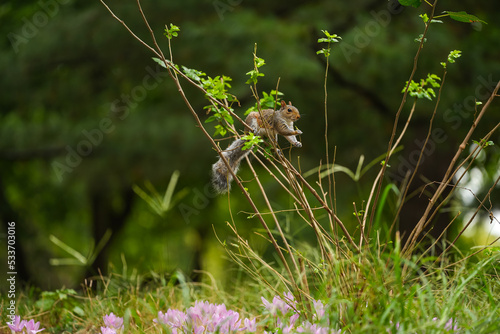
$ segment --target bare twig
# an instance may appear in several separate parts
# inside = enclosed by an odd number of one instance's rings
[[[434,16],[437,0],[435,0],[428,20],[425,26],[417,52],[414,58],[413,68],[404,91],[403,97],[400,105],[395,117],[394,125],[389,142],[388,146],[387,155],[384,163],[381,170],[381,176],[377,179],[378,184],[370,215],[370,227],[372,224],[382,185],[383,177],[385,173],[387,166],[389,162],[392,145],[397,129],[399,118],[406,101],[408,94],[410,84],[416,72],[417,68],[418,60],[424,44],[425,38]],[[368,214],[369,208],[367,206],[367,210],[366,214]]]
[[[429,215],[437,201],[445,189],[446,185],[451,182],[453,176],[452,172],[460,156],[465,149],[477,126],[495,98],[500,88],[500,80],[491,95],[477,116],[467,134],[459,147],[448,168],[442,180],[434,194],[430,200],[428,205],[424,213],[417,224],[414,231],[412,238],[409,238],[403,249],[404,252],[408,250],[410,246],[414,243],[416,239],[423,229],[430,221]],[[437,213],[436,209],[433,213]]]

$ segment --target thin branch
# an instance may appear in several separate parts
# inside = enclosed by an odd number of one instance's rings
[[[428,132],[423,145],[420,151],[418,159],[414,169],[406,186],[401,199],[401,203],[399,207],[395,216],[395,221],[400,213],[404,204],[408,191],[416,175],[426,148],[432,133],[434,119],[437,113],[438,108],[440,103],[442,91],[444,86],[447,72],[445,68],[442,80],[439,90],[437,98],[432,115],[429,122]],[[421,231],[413,229],[408,240],[409,240],[414,232],[418,235]],[[406,246],[406,244],[403,248],[403,253]]]
[[[380,194],[382,185],[383,177],[385,173],[389,161],[392,145],[396,132],[399,118],[406,101],[408,94],[410,84],[416,72],[419,57],[422,50],[426,35],[433,19],[435,12],[436,5],[438,0],[435,0],[430,14],[429,19],[426,25],[416,54],[414,60],[413,68],[404,91],[403,97],[400,105],[395,117],[394,125],[390,140],[389,141],[386,160],[382,167],[381,172],[381,176],[378,180],[378,184],[370,215],[370,225],[372,225],[374,215]],[[367,212],[369,209],[367,206]]]
[[[124,21],[114,14],[114,13],[103,0],[100,0],[100,1],[108,11],[109,11],[113,18],[114,18],[123,25],[132,36],[147,48],[154,53],[157,57],[161,57],[159,53],[156,50],[146,43],[140,38],[126,25]]]
[[[500,88],[500,80],[496,86],[494,90],[488,100],[485,104],[476,118],[473,123],[467,134],[459,147],[448,168],[442,180],[434,194],[430,200],[428,205],[424,213],[420,219],[416,226],[417,232],[422,230],[430,221],[429,214],[440,196],[441,196],[446,186],[451,180],[454,174],[450,175],[453,171],[454,167],[463,151],[464,151],[477,126],[488,109],[492,102],[495,98]],[[403,250],[407,250],[408,242],[413,242],[416,237],[414,234],[412,241],[409,239]]]

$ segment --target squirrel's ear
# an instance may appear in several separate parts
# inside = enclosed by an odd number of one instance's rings
[[[292,104],[292,102],[290,100],[288,104],[291,106]]]
[[[284,108],[286,107],[286,103],[283,99],[281,102],[281,107]]]

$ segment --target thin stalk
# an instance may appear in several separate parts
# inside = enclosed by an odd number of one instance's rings
[[[196,112],[187,98],[178,77],[169,70],[169,75],[174,82],[182,99],[194,118],[196,123],[212,146],[214,147],[224,163],[227,167],[237,185],[238,185],[257,216],[272,242],[274,247],[278,254],[295,286],[296,284],[293,275],[281,250],[268,227],[266,223],[252,199],[250,195],[232,170],[227,160],[222,153],[222,151],[218,146],[214,140],[206,130]],[[169,65],[165,57],[161,51],[156,51],[150,46],[133,33],[131,29],[125,24],[123,20],[119,19],[104,2],[103,0],[100,0],[114,18],[118,20],[130,32],[133,37],[139,41],[163,60],[167,68],[173,68],[175,72],[175,67]],[[159,48],[153,33],[152,35],[155,45]],[[143,19],[147,20],[143,15]]]
[[[423,145],[420,151],[418,159],[414,169],[407,184],[405,188],[401,199],[401,203],[399,207],[395,216],[393,225],[398,218],[403,206],[409,189],[416,175],[417,175],[418,169],[426,147],[431,135],[433,127],[433,124],[441,98],[442,91],[444,86],[447,72],[445,68],[441,84],[438,93],[437,99],[434,108],[433,113],[429,122],[428,132]],[[406,248],[406,243],[403,248],[402,253],[403,255]],[[414,230],[411,232],[412,233],[416,230]],[[411,238],[411,234],[410,235],[410,239]]]
[[[416,54],[414,58],[413,68],[407,83],[400,106],[396,114],[392,133],[389,141],[386,159],[382,167],[381,171],[381,175],[378,181],[377,189],[375,193],[375,198],[371,209],[370,218],[370,226],[372,225],[375,212],[378,201],[380,194],[384,175],[389,161],[392,145],[396,132],[400,115],[405,104],[408,94],[409,86],[416,72],[417,68],[418,60],[420,56],[428,30],[435,14],[435,10],[436,6],[438,0],[435,0],[433,5],[429,19],[425,26],[425,28]],[[366,210],[369,210],[368,206]],[[368,215],[368,212],[365,213]]]
[[[424,213],[415,227],[416,231],[411,240],[408,240],[407,245],[409,245],[415,241],[416,237],[429,222],[437,211],[436,209],[433,215],[429,218],[430,213],[439,198],[442,194],[446,186],[452,179],[453,175],[450,175],[454,167],[469,141],[477,126],[493,101],[497,95],[500,88],[500,80],[491,95],[476,118],[453,158],[442,180],[434,194],[430,200],[428,205]],[[405,249],[406,251],[406,244]]]
[[[298,275],[300,276],[300,270],[293,253],[290,248],[290,246],[282,230],[279,222],[277,218],[271,205],[267,195],[257,174],[249,160],[247,155],[246,159],[249,166],[251,170],[258,185],[265,202],[274,221],[277,229],[280,235],[290,258]],[[298,288],[295,281],[293,277],[289,277],[294,285],[296,292]],[[287,269],[288,272],[291,269]]]
[[[323,83],[324,91],[324,109],[325,131],[324,135],[325,139],[325,147],[326,165],[328,171],[330,168],[329,150],[328,127],[328,92],[327,85],[329,65],[329,56],[326,57],[326,62],[324,80],[324,85]],[[334,209],[333,201],[332,196],[332,181],[330,173],[328,175],[328,196],[331,208]],[[332,216],[329,214],[329,223],[333,226]]]
[[[410,113],[403,129],[401,133],[391,149],[388,156],[392,156],[397,147],[404,136],[411,121],[413,115],[416,108],[416,99],[411,108]],[[375,179],[373,183],[371,191],[367,201],[366,207],[369,207],[379,180],[382,176],[382,170],[380,170]],[[363,215],[362,228],[364,228],[366,224],[367,214]],[[368,235],[370,235],[372,227],[371,221],[368,227]],[[393,221],[390,230],[395,226],[395,221]]]

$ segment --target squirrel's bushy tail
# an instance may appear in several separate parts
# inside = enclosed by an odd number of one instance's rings
[[[233,179],[233,178],[222,158],[218,158],[220,159],[212,166],[212,181],[213,187],[217,192],[222,194],[228,192],[230,189],[230,185]],[[229,163],[235,175],[239,168],[241,161],[244,157],[250,153],[250,150],[243,150],[242,148],[246,140],[237,139],[224,151],[222,153],[225,158]]]

